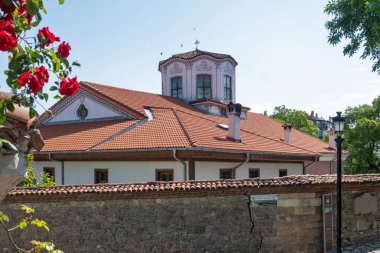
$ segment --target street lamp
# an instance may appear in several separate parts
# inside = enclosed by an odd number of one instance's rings
[[[337,116],[332,118],[334,126],[334,130],[337,135],[335,139],[336,143],[337,165],[337,205],[336,203],[337,209],[336,232],[336,237],[337,253],[342,253],[342,233],[341,229],[342,213],[342,157],[341,159],[342,151],[342,146],[343,138],[340,136],[344,129],[344,125],[345,117],[341,117],[341,112],[337,112]]]

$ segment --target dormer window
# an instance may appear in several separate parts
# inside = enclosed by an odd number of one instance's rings
[[[197,75],[197,99],[210,99],[212,98],[211,81],[211,75]]]
[[[174,97],[181,98],[183,97],[182,90],[182,78],[180,75],[179,77],[175,77],[171,78],[171,96]]]
[[[224,99],[227,100],[231,101],[232,99],[232,90],[231,86],[232,80],[231,82],[232,78],[230,76],[226,75],[224,77]]]

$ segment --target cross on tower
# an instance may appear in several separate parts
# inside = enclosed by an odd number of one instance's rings
[[[196,49],[198,49],[198,44],[200,43],[199,40],[197,40],[195,41]]]

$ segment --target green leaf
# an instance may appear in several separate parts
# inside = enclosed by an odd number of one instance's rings
[[[11,101],[7,101],[9,102],[6,104],[7,109],[11,112],[13,112],[15,109],[14,105]]]
[[[51,86],[50,89],[50,91],[54,91],[58,90],[58,87],[56,86]]]
[[[48,101],[49,95],[46,93],[43,94],[43,95],[45,99],[46,103]]]
[[[59,0],[59,4],[61,5],[64,4],[64,0]]]
[[[28,225],[28,224],[25,220],[21,220],[23,221],[20,221],[19,226],[21,230],[22,228],[22,230],[26,228]]]
[[[21,205],[21,210],[25,211],[26,214],[34,213],[34,209],[29,207],[25,205]]]
[[[55,98],[53,99],[58,99],[58,100],[62,98],[61,96],[57,95],[53,97]]]
[[[72,65],[80,67],[81,65],[78,61],[74,61],[72,64]]]
[[[69,61],[65,58],[61,58],[61,62],[63,62],[63,63],[66,67],[67,68],[70,66]]]
[[[30,118],[32,118],[36,116],[38,116],[38,115],[37,111],[33,108],[30,107],[29,110],[29,114]]]
[[[38,1],[32,0],[27,2],[26,6],[25,6],[28,13],[34,16],[35,15],[39,12],[39,5]]]
[[[9,218],[4,214],[0,213],[1,215],[0,216],[0,220],[4,221],[5,222],[9,222]]]

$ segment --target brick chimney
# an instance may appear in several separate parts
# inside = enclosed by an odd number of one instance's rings
[[[240,136],[240,117],[242,109],[242,108],[241,104],[234,104],[231,102],[228,106],[228,138],[236,142],[240,142],[241,141]]]
[[[291,135],[292,125],[290,124],[285,124],[283,125],[284,131],[284,142],[287,144],[291,144],[291,140],[292,136]]]
[[[333,149],[336,149],[335,134],[334,130],[332,129],[334,128],[330,128],[329,133],[329,147]]]

